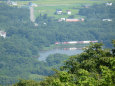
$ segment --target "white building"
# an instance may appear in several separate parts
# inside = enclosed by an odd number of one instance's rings
[[[67,19],[65,18],[60,18],[58,21],[58,22],[65,21]]]
[[[112,3],[106,3],[106,6],[112,6]]]
[[[71,15],[71,11],[69,10],[67,10],[67,14],[70,15]]]
[[[60,9],[57,9],[56,12],[56,14],[60,15],[64,12]]]
[[[6,38],[6,32],[2,31],[0,31],[0,36],[3,36],[1,37]]]
[[[83,18],[81,18],[82,23],[85,19]]]
[[[113,20],[111,19],[102,19],[102,21],[109,21],[109,22]]]

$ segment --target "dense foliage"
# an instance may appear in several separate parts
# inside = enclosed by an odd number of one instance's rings
[[[114,18],[115,20],[115,15],[113,15],[115,7],[114,3],[111,7],[107,7],[104,5],[95,5],[89,8],[88,7],[86,12],[88,12],[91,14],[85,13],[86,8],[80,9],[79,14],[80,15],[85,16],[85,19],[86,18],[84,22],[75,22],[71,23],[67,22],[56,22],[58,21],[51,17],[46,16],[48,15],[47,14],[43,15],[39,15],[39,17],[35,19],[38,24],[37,28],[30,20],[29,17],[29,9],[25,8],[11,7],[5,4],[1,3],[0,4],[0,30],[2,30],[6,32],[7,33],[7,37],[5,39],[1,37],[0,38],[0,84],[11,84],[15,82],[20,78],[27,79],[32,79],[33,77],[41,75],[41,77],[44,76],[50,75],[55,72],[53,72],[50,68],[58,68],[64,59],[67,59],[65,55],[56,55],[52,56],[52,55],[48,58],[46,63],[44,62],[38,61],[37,57],[39,57],[39,51],[45,47],[49,47],[50,45],[55,43],[57,41],[65,41],[92,40],[97,40],[101,41],[102,40],[105,45],[109,47],[110,46],[110,40],[114,39],[115,35],[115,23]],[[102,21],[103,18],[112,18],[112,22],[105,21],[107,22]],[[103,10],[107,10],[102,13],[103,12],[97,12],[98,8],[96,7],[101,7],[98,9]],[[93,51],[94,52],[90,52],[91,55],[95,53],[95,57],[97,56],[97,52]],[[34,80],[41,80],[41,78],[37,78]],[[92,17],[90,17],[93,10],[93,12],[94,12]],[[103,65],[99,70],[103,69]],[[90,76],[90,72],[88,69],[88,73]],[[74,73],[74,69],[73,71],[69,71],[73,73]],[[97,19],[97,13],[99,17]],[[86,55],[88,52],[90,51],[86,51]],[[98,57],[101,57],[100,53]],[[58,58],[62,56],[62,59]],[[82,61],[84,60],[80,59],[78,60]],[[56,57],[58,59],[53,59]],[[89,65],[85,65],[83,67],[87,66]],[[103,53],[103,50],[99,51],[101,52],[102,51]],[[89,56],[90,55],[86,56],[88,58]],[[113,52],[114,54],[115,56],[115,52]],[[77,58],[79,57],[81,56],[77,56]],[[107,59],[105,58],[103,57],[103,59]],[[113,51],[115,51],[114,48]],[[96,67],[93,65],[92,65],[92,66]]]
[[[114,86],[115,84],[115,59],[114,54],[111,53],[111,50],[103,50],[102,47],[102,43],[95,43],[97,44],[92,44],[85,49],[84,48],[84,52],[80,54],[75,56],[71,56],[65,63],[65,65],[60,68],[64,71],[56,71],[56,74],[47,78],[46,79],[46,80],[39,82],[41,83],[36,83],[35,81],[31,82],[31,81],[22,80],[13,86],[21,86],[25,84],[27,84],[24,86]],[[114,45],[115,47],[115,44]]]

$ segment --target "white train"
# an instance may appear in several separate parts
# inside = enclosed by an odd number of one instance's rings
[[[55,44],[84,44],[93,43],[97,43],[99,41],[95,40],[97,41],[74,41],[62,42],[55,42]]]

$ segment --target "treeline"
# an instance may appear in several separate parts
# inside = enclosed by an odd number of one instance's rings
[[[62,71],[55,70],[56,73],[53,75],[47,78],[43,81],[39,82],[40,83],[30,80],[21,80],[13,86],[23,86],[21,85],[30,86],[113,86],[115,85],[115,40],[113,40],[114,48],[114,49],[110,50],[102,49],[102,43],[98,43],[89,45],[84,51],[84,52],[78,55],[72,56],[70,57],[68,61],[65,62],[64,66],[61,67],[61,69]]]

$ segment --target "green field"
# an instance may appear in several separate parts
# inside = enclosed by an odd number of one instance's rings
[[[79,3],[77,4],[84,3],[89,3],[87,4],[92,3],[101,3],[109,1],[115,1],[113,0],[38,0],[34,1],[32,1],[31,2],[35,3],[39,5],[56,5],[65,4],[63,5],[68,4],[72,4]],[[31,1],[19,1],[18,2],[18,3],[23,4],[27,4],[27,3]]]
[[[34,12],[35,17],[39,16],[39,14],[43,14],[41,15],[46,14],[49,16],[54,16],[56,18],[66,18],[70,16],[66,14],[66,11],[69,10],[73,13],[70,15],[74,15],[75,19],[76,18],[82,17],[78,15],[77,14],[79,10],[79,8],[82,8],[82,6],[91,5],[97,3],[95,4],[99,4],[104,3],[110,1],[114,1],[112,0],[35,0],[37,1],[32,1],[30,2],[35,3],[39,6],[38,7],[34,7],[35,11]],[[56,9],[62,9],[62,10],[64,14],[62,15],[54,15],[54,14],[56,11]],[[31,1],[29,1],[19,1],[18,3],[19,5],[26,4],[24,5],[29,4],[27,3]]]
[[[37,7],[35,8],[35,16],[39,15],[39,14],[48,14],[48,16],[55,16],[56,18],[60,18],[60,17],[68,17],[68,15],[66,13],[67,10],[71,10],[73,16],[74,15],[78,13],[78,8],[80,8],[80,5],[74,4],[71,5],[71,4],[68,4],[68,5],[40,6],[40,7]],[[65,14],[62,15],[54,15],[54,13],[56,12],[56,9],[62,9],[63,13],[65,13]],[[77,7],[77,8],[76,7]],[[76,8],[76,9],[75,8]]]
[[[66,11],[69,10],[70,10],[72,14],[71,15],[74,15],[75,18],[79,18],[82,16],[77,15],[79,11],[79,8],[83,8],[81,7],[89,5],[87,6],[89,6],[93,4],[98,4],[105,3],[109,1],[115,1],[113,0],[37,0],[35,1],[17,1],[18,5],[18,6],[27,5],[28,5],[29,2],[35,3],[39,6],[38,7],[34,7],[34,13],[35,17],[39,16],[41,13],[42,15],[47,14],[48,16],[52,16],[58,19],[59,18],[66,18],[70,16],[69,14],[68,16]],[[54,15],[54,14],[56,11],[56,9],[62,9],[63,13],[62,15]]]

